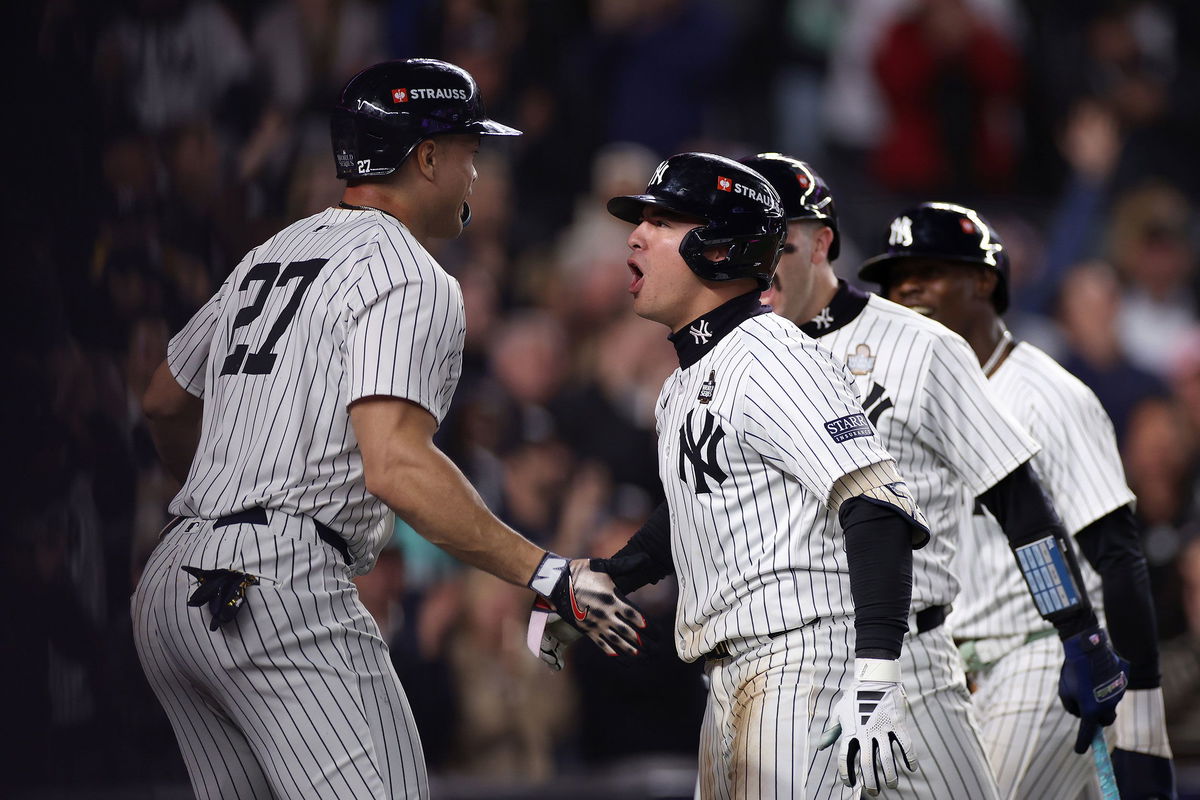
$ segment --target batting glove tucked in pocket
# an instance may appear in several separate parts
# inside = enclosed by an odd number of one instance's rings
[[[825,749],[840,739],[838,763],[840,779],[848,786],[855,787],[860,779],[867,794],[874,797],[880,793],[880,774],[887,788],[895,788],[899,785],[898,762],[910,773],[917,772],[916,758],[906,726],[909,705],[901,683],[898,661],[872,659],[857,659],[855,666],[855,684],[842,697],[835,708],[833,724],[822,733],[817,749]]]

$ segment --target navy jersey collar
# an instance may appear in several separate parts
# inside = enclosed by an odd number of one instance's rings
[[[801,330],[813,338],[817,338],[837,330],[853,321],[864,309],[870,296],[839,278],[837,291],[830,302],[816,317],[800,326]]]
[[[760,292],[756,290],[732,299],[701,316],[688,325],[668,337],[675,347],[681,368],[686,369],[697,362],[725,336],[745,320],[763,313],[768,313],[770,309],[759,302]]]

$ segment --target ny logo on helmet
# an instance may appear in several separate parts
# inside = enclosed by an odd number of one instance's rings
[[[909,246],[913,245],[912,229],[912,220],[906,216],[902,216],[894,219],[891,224],[888,244],[890,246],[894,245]]]

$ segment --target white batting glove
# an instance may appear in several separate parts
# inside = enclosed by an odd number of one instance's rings
[[[527,635],[527,648],[555,671],[561,670],[565,664],[566,649],[583,635],[564,620],[543,597],[537,597],[532,607]]]
[[[876,796],[880,791],[880,772],[887,788],[896,788],[899,783],[897,763],[901,763],[910,773],[917,771],[916,757],[905,724],[908,713],[908,703],[900,681],[899,661],[873,659],[857,659],[855,666],[855,685],[842,696],[836,707],[832,725],[823,732],[817,749],[825,749],[841,738],[838,762],[840,779],[849,787],[855,787],[860,777],[867,795]],[[899,760],[894,749],[899,748]]]
[[[592,570],[588,559],[569,560],[551,553],[546,553],[527,585],[544,598],[561,619],[593,641],[602,651],[611,656],[637,654],[642,644],[638,630],[646,628],[646,622],[642,614],[616,589],[614,581],[608,574]]]

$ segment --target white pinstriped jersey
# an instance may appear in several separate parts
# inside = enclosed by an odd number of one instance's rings
[[[1043,447],[1032,463],[1068,533],[1074,535],[1093,522],[1135,499],[1126,483],[1111,421],[1092,391],[1042,351],[1026,343],[1018,343],[989,379],[997,399]],[[1004,534],[986,509],[977,508],[973,517],[974,534],[963,544],[954,566],[965,586],[950,620],[957,639],[1004,637],[1052,629],[1039,615],[1019,572],[1010,568],[1014,559]],[[1092,604],[1101,609],[1100,579],[1084,558],[1078,558]]]
[[[217,293],[169,343],[168,364],[179,385],[204,401],[202,435],[188,477],[170,507],[172,513],[211,519],[257,506],[312,517],[341,534],[349,546],[357,573],[368,570],[391,531],[388,508],[366,490],[361,457],[349,419],[348,404],[367,395],[389,395],[407,399],[427,409],[441,423],[460,376],[465,324],[461,289],[397,219],[378,210],[332,208],[292,224],[247,254]]]
[[[673,556],[679,585],[676,631],[677,651],[690,662],[727,640],[791,630],[820,617],[851,615],[853,608],[841,529],[827,502],[833,485],[848,472],[890,459],[867,424],[844,369],[830,353],[786,321],[767,312],[742,321],[691,365],[677,369],[665,382],[656,407],[660,475],[670,508]],[[689,328],[698,341],[710,334],[704,323]]]
[[[802,327],[848,365],[868,417],[927,518],[932,536],[927,546],[914,552],[912,610],[953,603],[960,587],[950,567],[961,532],[969,531],[969,511],[974,499],[1031,457],[1038,447],[993,399],[970,346],[957,334],[938,323],[876,295],[865,296],[842,283],[833,302],[819,316]],[[1005,568],[1020,579],[1010,552]]]

